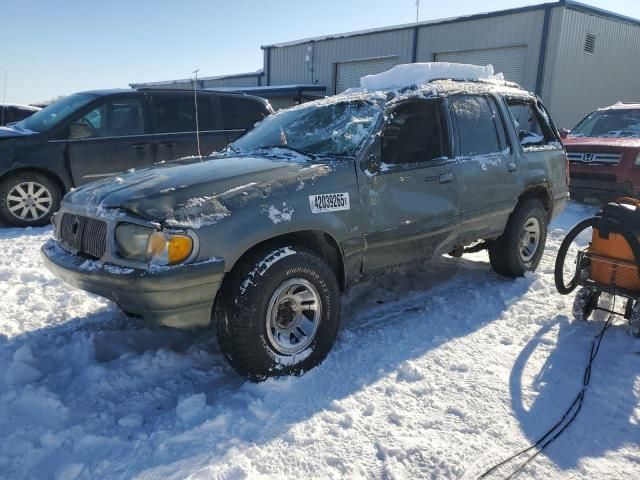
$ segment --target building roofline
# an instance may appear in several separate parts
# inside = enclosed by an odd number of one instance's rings
[[[251,72],[241,73],[224,75],[203,77],[198,77],[199,82],[203,81],[216,80],[230,79],[250,77],[261,77],[264,73],[262,67],[261,69]],[[168,85],[193,81],[195,78],[186,78],[182,79],[179,79],[163,81],[138,82],[130,83],[128,85],[132,88],[143,85],[143,86]]]
[[[384,33],[418,28],[426,26],[435,26],[467,21],[497,17],[539,10],[544,10],[556,7],[565,7],[569,9],[600,16],[640,26],[640,20],[571,0],[558,0],[558,1],[490,12],[473,14],[434,20],[410,23],[355,31],[311,37],[285,42],[262,45],[261,49],[279,48],[321,41],[366,35],[374,33]]]

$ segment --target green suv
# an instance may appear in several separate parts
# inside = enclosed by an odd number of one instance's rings
[[[126,312],[152,323],[181,328],[215,327],[223,354],[238,372],[256,381],[271,376],[302,373],[319,364],[331,350],[339,327],[341,293],[355,283],[393,268],[415,266],[441,254],[461,255],[466,250],[488,248],[491,264],[497,273],[515,278],[535,269],[543,253],[549,220],[563,210],[568,199],[567,160],[556,130],[538,97],[506,82],[439,80],[397,91],[351,92],[302,105],[271,115],[223,151],[203,159],[185,159],[86,185],[66,195],[54,220],[54,237],[41,249],[48,268],[71,285],[113,300]]]

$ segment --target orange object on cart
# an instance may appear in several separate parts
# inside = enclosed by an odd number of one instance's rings
[[[599,283],[629,290],[640,290],[640,276],[633,252],[629,244],[622,234],[610,232],[604,235],[598,228],[594,228],[591,245],[588,250],[591,261],[591,267],[590,278],[594,281]],[[640,200],[625,197],[617,200],[620,205],[629,209],[629,213],[635,215],[640,214]]]

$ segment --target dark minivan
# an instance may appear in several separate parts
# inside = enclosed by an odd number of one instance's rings
[[[273,111],[266,100],[246,95],[206,91],[178,90],[139,89],[135,90],[106,90],[82,92],[66,97],[19,122],[0,130],[0,221],[15,226],[34,226],[46,224],[59,205],[62,195],[70,189],[98,179],[116,175],[132,168],[137,169],[148,167],[156,163],[199,154],[206,155],[221,149],[242,135]]]

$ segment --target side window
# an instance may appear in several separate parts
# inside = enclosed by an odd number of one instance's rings
[[[546,118],[546,112],[544,115],[538,110],[533,102],[522,100],[508,99],[507,103],[515,129],[518,135],[519,141],[523,148],[528,149],[550,145],[558,141]]]
[[[486,97],[471,95],[457,95],[450,97],[450,103],[456,122],[461,156],[474,156],[502,152],[504,143],[504,130],[494,102]]]
[[[161,133],[192,132],[196,132],[196,109],[193,95],[158,95],[153,97],[153,101],[152,114],[154,118],[156,127],[156,132]],[[197,98],[198,129],[203,131],[215,129],[215,120],[213,106],[210,95],[200,95]]]
[[[449,156],[447,129],[442,113],[442,105],[440,101],[415,101],[398,106],[390,115],[384,130],[382,141],[382,161],[386,164],[406,164],[422,162],[445,158]]]
[[[221,96],[220,103],[224,120],[225,128],[230,130],[235,129],[251,129],[256,122],[260,121],[268,115],[268,113],[264,105],[254,100],[240,97],[233,97]]]
[[[136,99],[124,99],[120,100],[114,100],[103,104],[86,114],[72,125],[70,138],[90,138],[113,137],[136,135],[145,134],[145,129],[143,108],[141,102]]]

